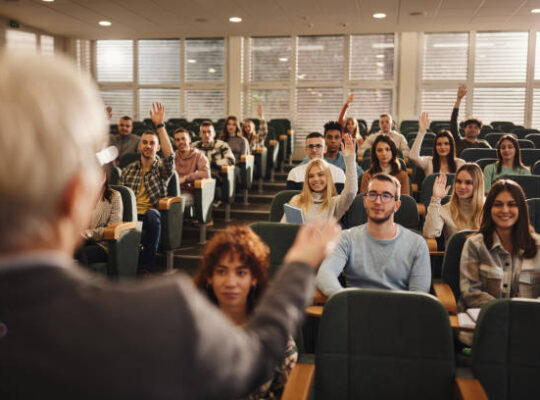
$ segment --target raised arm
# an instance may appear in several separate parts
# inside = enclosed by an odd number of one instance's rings
[[[436,177],[434,182],[430,204],[429,204],[423,228],[423,235],[427,238],[435,238],[440,236],[444,226],[444,220],[440,215],[441,201],[448,193],[451,187],[446,185],[447,181],[446,174],[442,173],[437,177]]]
[[[344,188],[337,199],[336,211],[335,217],[339,220],[349,208],[353,201],[358,191],[358,185],[357,166],[355,154],[355,140],[347,133],[343,135],[345,144],[341,143],[342,152],[344,156],[346,167],[346,175]]]
[[[264,146],[264,143],[268,133],[268,125],[266,120],[264,117],[264,109],[262,104],[259,104],[258,108],[259,122],[259,129],[256,134],[256,139],[255,141],[256,147],[260,147]]]
[[[166,157],[170,156],[173,152],[173,148],[168,136],[164,123],[165,116],[165,112],[163,104],[159,102],[152,102],[152,108],[150,111],[150,117],[155,126],[156,126],[159,137],[160,145],[163,156]]]
[[[338,122],[343,128],[344,126],[344,119],[350,105],[354,99],[354,95],[352,92],[348,97],[346,102],[345,103],[342,108],[338,118]]]
[[[459,129],[457,121],[459,113],[459,109],[461,102],[462,98],[466,95],[467,91],[466,85],[462,84],[458,88],[457,95],[453,110],[452,110],[450,126],[452,134],[456,143],[456,146],[463,140],[459,132]]]
[[[421,144],[428,128],[430,123],[429,116],[427,112],[422,112],[419,118],[419,130],[411,149],[409,158],[419,167],[425,171],[428,169],[429,163],[429,158],[424,156],[420,155]]]

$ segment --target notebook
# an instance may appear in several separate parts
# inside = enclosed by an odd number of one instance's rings
[[[289,204],[284,204],[284,210],[286,217],[288,223],[292,223],[303,224],[305,220],[304,213],[302,209],[291,205]]]

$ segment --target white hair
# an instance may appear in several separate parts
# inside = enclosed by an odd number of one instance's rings
[[[18,55],[3,52],[0,56],[0,235],[0,250],[9,250],[33,241],[47,238],[58,215],[60,199],[70,180],[83,170],[87,179],[97,180],[98,165],[95,153],[105,145],[107,140],[105,111],[97,89],[89,77],[81,75],[67,59],[59,58],[51,59],[36,55]]]

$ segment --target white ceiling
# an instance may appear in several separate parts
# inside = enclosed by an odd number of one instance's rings
[[[248,35],[255,36],[307,34],[373,33],[384,32],[417,31],[510,30],[522,30],[540,28],[540,14],[532,15],[529,10],[540,7],[540,0],[59,0],[49,3],[38,0],[0,0],[0,15],[54,34],[94,39],[101,38],[138,38],[190,36],[229,36]],[[244,21],[236,25],[227,21],[230,16],[240,16]],[[387,13],[387,19],[377,20],[371,17],[374,12]],[[101,20],[111,20],[112,27],[100,27],[97,23]],[[422,12],[424,16],[411,16],[411,12]]]

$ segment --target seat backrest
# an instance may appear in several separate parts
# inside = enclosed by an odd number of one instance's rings
[[[453,399],[454,364],[453,341],[448,315],[441,303],[428,294],[408,292],[360,289],[346,289],[330,298],[324,309],[320,322],[315,361],[315,399],[373,399],[377,398],[424,399]]]
[[[540,200],[539,198],[536,198],[532,199],[528,199],[527,202],[529,213],[530,222],[534,228],[537,233],[540,233]]]
[[[123,169],[124,168],[128,165],[140,159],[141,156],[140,153],[127,153],[119,158],[119,167]]]
[[[522,159],[523,163],[527,166],[533,166],[536,161],[540,160],[540,149],[532,149],[528,148],[530,149],[522,149],[521,152]]]
[[[463,230],[452,235],[448,241],[443,259],[442,273],[441,273],[443,282],[447,283],[453,291],[456,302],[459,301],[461,293],[460,288],[460,264],[463,247],[468,235],[474,232],[470,230]]]
[[[175,197],[180,196],[179,176],[175,170],[173,170],[173,174],[169,180],[167,190],[167,196],[173,196]]]
[[[535,144],[530,140],[526,139],[518,139],[518,143],[521,149],[531,149],[535,148]]]
[[[487,133],[483,139],[487,141],[493,148],[495,148],[497,143],[502,136],[506,135],[506,133],[496,132],[492,132],[494,133]],[[512,135],[515,136],[517,135]]]
[[[299,224],[282,224],[278,222],[255,222],[250,225],[251,229],[260,236],[263,241],[267,244],[270,249],[270,265],[268,273],[271,278],[274,275],[282,263],[285,255],[293,243],[300,226]]]
[[[472,367],[475,377],[483,386],[489,399],[495,400],[510,399],[540,399],[540,386],[537,380],[540,375],[540,302],[536,300],[515,299],[493,300],[484,306],[478,318],[473,341],[472,362]]]
[[[118,184],[119,181],[122,173],[121,169],[119,167],[112,165],[110,166],[109,179],[109,183],[110,185],[114,185]]]
[[[111,185],[111,188],[119,192],[121,196],[123,205],[123,222],[137,222],[137,215],[136,198],[133,190],[125,186],[119,185]]]
[[[279,222],[284,214],[283,205],[289,202],[292,197],[302,192],[298,190],[285,190],[278,192],[272,200],[269,221],[274,222]]]
[[[469,148],[464,150],[460,153],[459,157],[468,162],[475,162],[480,159],[489,158],[497,158],[497,149],[477,148]]]
[[[498,161],[496,158],[487,158],[483,159],[480,159],[476,161],[476,162],[482,170],[483,171],[486,165],[492,164]]]
[[[435,173],[425,177],[422,183],[422,188],[420,194],[420,202],[424,204],[427,209],[431,200],[432,193],[433,187],[434,182],[439,173]],[[453,188],[455,174],[446,173],[447,179],[447,185],[451,185],[450,193],[452,192]]]
[[[540,176],[536,175],[522,175],[506,174],[500,176],[500,179],[510,179],[516,182],[521,186],[525,193],[526,199],[536,198],[540,198]]]
[[[525,136],[525,139],[527,139],[533,142],[535,146],[535,148],[540,149],[540,133],[530,133]]]
[[[539,160],[537,161],[536,161],[531,169],[532,174],[535,175],[540,175],[540,160]]]

